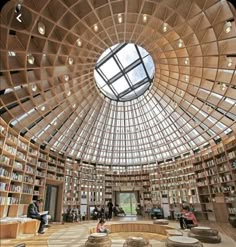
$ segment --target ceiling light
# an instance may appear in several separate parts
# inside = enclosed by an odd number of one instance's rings
[[[68,64],[71,65],[73,64],[74,60],[72,57],[68,57]]]
[[[224,30],[227,34],[228,33],[232,30],[232,26],[231,22],[227,21],[224,26]]]
[[[221,90],[224,91],[226,90],[226,84],[225,83],[221,83],[220,86]]]
[[[96,23],[93,27],[94,31],[97,32],[98,30],[98,25]]]
[[[34,56],[32,54],[28,54],[27,56],[27,60],[29,64],[33,65],[35,60]]]
[[[123,22],[122,14],[118,14],[118,22],[121,23]]]
[[[70,96],[71,95],[71,91],[68,91],[67,96]]]
[[[209,106],[207,106],[207,112],[210,112],[211,111],[211,107]]]
[[[76,104],[72,104],[74,105],[71,107],[75,108],[76,106]]]
[[[43,105],[40,109],[42,110],[40,111],[45,111],[46,107],[44,106]]]
[[[45,26],[42,22],[38,22],[38,31],[41,35],[45,35]]]
[[[69,75],[64,75],[64,79],[65,81],[69,81]]]
[[[34,83],[31,88],[33,89],[31,90],[35,92],[37,89],[37,87]]]
[[[56,120],[53,124],[55,127],[57,125],[57,121]]]
[[[147,21],[147,15],[145,14],[143,14],[143,22],[146,23]]]
[[[183,41],[184,40],[180,39],[178,41],[178,46],[179,48],[183,47]]]
[[[184,77],[185,82],[188,82],[189,81],[189,77],[190,76],[186,75]]]
[[[227,58],[227,66],[230,67],[232,66],[233,62],[232,58]]]
[[[163,32],[167,32],[168,28],[168,24],[167,23],[163,23],[162,30]]]
[[[81,47],[82,46],[82,42],[80,38],[79,37],[76,41],[77,46]]]
[[[184,63],[186,65],[190,64],[189,63],[189,58],[185,58]]]

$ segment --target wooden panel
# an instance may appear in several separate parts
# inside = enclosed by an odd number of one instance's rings
[[[225,203],[213,203],[214,210],[217,223],[218,222],[224,222],[224,223],[228,222],[228,211],[227,207]]]

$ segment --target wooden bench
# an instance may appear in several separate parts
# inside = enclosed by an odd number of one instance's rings
[[[19,204],[21,205],[0,205],[0,237],[1,239],[12,238],[17,238],[19,235],[24,234],[32,234],[36,235],[38,231],[40,223],[40,221],[23,216],[23,214],[27,209],[27,205]]]
[[[106,225],[106,228],[110,230],[111,233],[124,232],[143,232],[154,233],[164,235],[166,236],[167,234],[167,230],[173,229],[174,228],[166,225],[151,224],[145,223],[116,223],[114,224]],[[91,234],[96,232],[96,227],[89,229],[89,233]]]

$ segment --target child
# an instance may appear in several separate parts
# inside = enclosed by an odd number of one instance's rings
[[[98,224],[96,229],[97,233],[107,233],[107,234],[110,232],[108,231],[110,230],[106,229],[105,225],[104,227],[105,221],[102,219],[101,218]]]

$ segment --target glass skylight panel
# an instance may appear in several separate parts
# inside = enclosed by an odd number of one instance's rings
[[[149,56],[148,56],[144,58],[143,61],[148,73],[149,77],[152,78],[154,76],[155,68],[152,58]]]
[[[115,81],[112,85],[112,86],[117,93],[119,94],[123,92],[129,88],[129,86],[124,76],[121,77],[121,78]]]
[[[113,58],[110,58],[110,59],[106,61],[103,65],[100,66],[100,69],[107,78],[108,79],[110,79],[114,76],[120,72],[120,70],[116,62],[115,62]]]
[[[137,51],[134,45],[132,44],[127,44],[124,48],[117,52],[117,56],[119,60],[125,69],[125,67],[126,67],[132,63],[139,58]]]
[[[127,74],[129,78],[132,85],[134,85],[141,81],[142,80],[146,77],[146,73],[145,72],[142,64],[139,65],[129,72]]]

